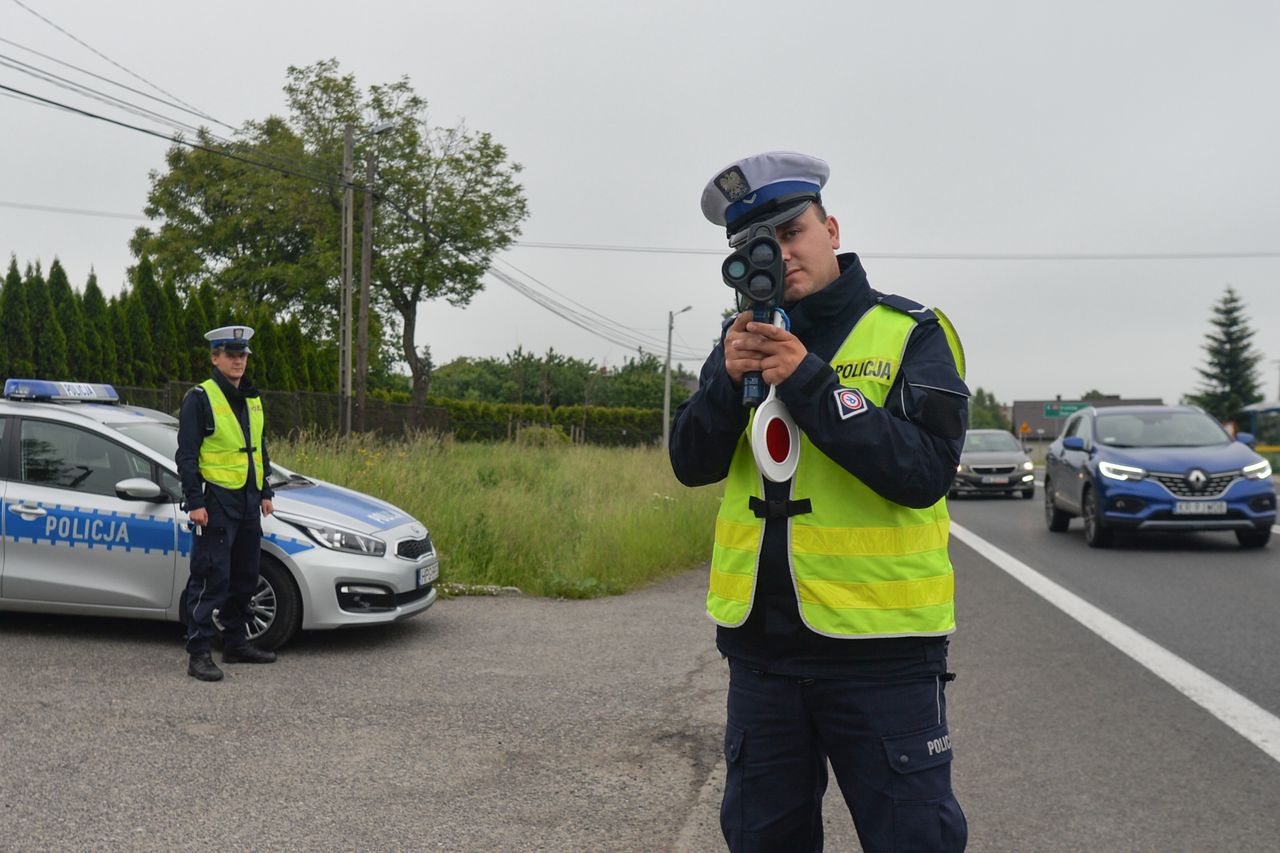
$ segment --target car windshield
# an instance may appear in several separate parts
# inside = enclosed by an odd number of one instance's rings
[[[166,458],[171,460],[175,458],[178,445],[176,425],[161,423],[147,422],[138,423],[108,424],[119,432],[155,451]],[[274,489],[297,482],[311,482],[290,470],[272,461],[270,482]]]
[[[982,433],[967,433],[963,452],[1019,452],[1021,448],[1016,440],[1011,434],[1002,432]]]
[[[1104,445],[1120,447],[1193,447],[1226,444],[1232,439],[1219,424],[1206,414],[1190,411],[1152,411],[1150,412],[1098,413],[1095,428],[1098,442]]]

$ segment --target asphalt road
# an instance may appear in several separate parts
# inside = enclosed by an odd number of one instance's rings
[[[718,826],[725,667],[712,648],[713,628],[701,613],[705,569],[697,569],[631,596],[582,602],[513,597],[447,599],[418,619],[381,629],[304,635],[272,666],[230,665],[225,683],[203,684],[188,678],[176,625],[0,613],[0,850],[366,850],[704,851],[722,849]],[[952,642],[952,669],[960,675],[949,689],[957,793],[970,819],[970,851],[1272,851],[1280,834],[1280,764],[1201,707],[955,539],[959,629]],[[1270,614],[1280,610],[1280,544],[1259,552],[1239,551],[1229,535],[1141,541],[1103,552],[1087,548],[1078,529],[1050,535],[1041,522],[1039,501],[974,499],[952,502],[956,522],[1110,613],[1277,715],[1280,711],[1280,656],[1268,653]],[[827,800],[828,850],[859,849],[833,783]]]

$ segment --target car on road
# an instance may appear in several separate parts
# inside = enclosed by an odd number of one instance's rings
[[[965,440],[955,479],[949,492],[949,496],[980,494],[1019,494],[1026,499],[1034,498],[1034,465],[1015,437],[1010,432],[994,429],[971,429],[966,432]]]
[[[1047,452],[1044,480],[1044,510],[1049,531],[1066,531],[1072,517],[1082,517],[1086,542],[1095,548],[1110,545],[1116,531],[1233,531],[1242,548],[1265,547],[1276,519],[1277,498],[1270,463],[1251,448],[1252,436],[1242,433],[1235,439],[1212,417],[1195,406],[1119,406],[1102,408],[1088,407],[1073,414]]]
[[[177,419],[159,411],[122,404],[110,385],[9,379],[0,398],[0,609],[181,621],[192,539],[176,467]],[[425,612],[437,599],[438,558],[428,528],[399,508],[370,496],[308,477],[273,463],[274,514],[263,519],[260,580],[252,602],[251,641],[264,648],[278,647],[303,629],[330,629],[391,622]]]

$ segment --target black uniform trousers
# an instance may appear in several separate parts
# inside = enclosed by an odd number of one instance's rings
[[[261,532],[261,512],[248,511],[238,518],[229,515],[216,499],[207,502],[208,525],[194,530],[189,579],[184,598],[188,627],[186,647],[189,654],[207,653],[218,630],[213,618],[213,611],[218,609],[218,621],[221,625],[224,647],[244,646],[248,641],[248,625],[252,616],[251,599],[258,586]]]
[[[731,851],[821,851],[823,847],[822,801],[828,782],[827,764],[830,760],[865,853],[960,853],[967,842],[967,823],[951,788],[952,745],[947,725],[944,685],[949,680],[944,653],[930,653],[932,660],[869,662],[859,678],[803,678],[769,673],[730,658],[730,679],[724,751],[728,771],[721,812],[722,829]]]

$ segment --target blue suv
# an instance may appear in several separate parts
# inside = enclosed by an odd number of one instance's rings
[[[1243,548],[1265,547],[1276,519],[1277,501],[1270,463],[1251,449],[1252,436],[1242,433],[1235,441],[1209,414],[1193,406],[1118,406],[1084,409],[1073,414],[1047,452],[1045,472],[1045,516],[1049,531],[1064,532],[1073,516],[1082,516],[1086,541],[1092,548],[1109,546],[1116,530],[1155,531],[1233,531]]]

